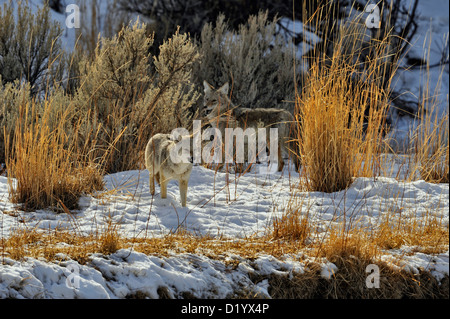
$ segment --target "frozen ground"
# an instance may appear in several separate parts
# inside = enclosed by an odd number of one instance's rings
[[[281,213],[292,198],[302,204],[302,212],[308,212],[312,223],[317,230],[316,235],[326,234],[331,224],[341,222],[344,217],[357,223],[376,228],[383,214],[400,214],[404,217],[421,219],[431,214],[448,226],[449,184],[432,184],[421,181],[409,183],[400,182],[392,178],[358,178],[348,190],[331,194],[316,192],[295,192],[293,188],[295,178],[286,172],[268,175],[251,172],[235,181],[235,174],[230,174],[228,187],[226,174],[195,166],[189,183],[188,204],[186,208],[180,207],[178,186],[174,181],[169,184],[167,201],[160,199],[158,191],[153,198],[148,192],[148,173],[144,171],[133,171],[114,174],[106,177],[107,189],[116,191],[103,196],[81,198],[81,209],[74,213],[75,220],[65,214],[58,215],[47,210],[16,214],[1,214],[0,233],[4,238],[16,228],[25,226],[45,230],[59,228],[75,229],[88,233],[102,229],[110,216],[120,226],[122,236],[133,237],[158,236],[174,231],[181,226],[190,231],[200,234],[221,235],[227,237],[244,237],[264,233],[274,217]],[[279,259],[263,254],[253,261],[241,259],[237,268],[232,270],[221,261],[213,260],[197,254],[174,254],[168,257],[149,256],[123,248],[110,256],[92,255],[88,265],[81,265],[63,256],[56,261],[49,261],[27,258],[23,261],[14,261],[5,256],[0,267],[0,297],[29,298],[121,298],[139,291],[149,297],[157,297],[158,287],[167,287],[170,296],[179,296],[179,292],[189,292],[198,297],[225,297],[240,288],[246,287],[268,297],[268,282],[253,284],[248,275],[253,272],[260,274],[274,273],[287,274],[305,271],[305,259],[289,255]],[[407,247],[400,250],[388,251],[381,259],[409,271],[430,270],[439,280],[449,272],[448,252],[436,255],[427,255]],[[0,213],[15,210],[8,199],[6,178],[0,176]],[[322,265],[322,276],[328,278],[339,269],[326,260],[318,260]],[[75,289],[66,283],[74,266],[79,274],[79,287]]]
[[[87,234],[104,228],[110,219],[121,226],[122,235],[126,237],[144,237],[159,236],[171,233],[182,227],[188,231],[204,235],[245,238],[254,235],[263,235],[271,224],[272,218],[280,216],[288,204],[301,206],[304,214],[308,213],[312,222],[325,231],[333,223],[340,223],[345,218],[350,218],[364,226],[377,225],[384,214],[400,213],[403,218],[421,218],[429,214],[448,224],[449,184],[433,184],[422,181],[408,183],[400,182],[393,178],[382,177],[376,178],[357,178],[347,190],[330,194],[318,192],[299,192],[295,187],[298,180],[294,172],[287,172],[265,175],[254,172],[238,177],[196,166],[193,171],[189,183],[187,208],[181,207],[178,185],[175,181],[169,183],[168,192],[168,199],[161,200],[158,187],[155,196],[149,195],[148,174],[147,170],[116,173],[105,177],[107,190],[105,195],[80,198],[81,209],[70,216],[46,210],[22,213],[17,216],[4,214],[0,223],[2,236],[8,236],[12,230],[24,224],[28,227],[44,229],[76,229]],[[0,209],[5,212],[15,210],[14,205],[8,201],[7,181],[5,177],[0,177]]]

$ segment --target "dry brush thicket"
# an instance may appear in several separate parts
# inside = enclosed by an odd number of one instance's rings
[[[189,110],[199,97],[192,83],[192,71],[194,62],[199,59],[199,52],[188,35],[177,32],[160,46],[158,57],[148,54],[154,40],[144,24],[138,22],[123,27],[119,33],[111,38],[100,38],[92,57],[77,51],[69,60],[64,54],[57,57],[46,55],[41,63],[46,69],[49,76],[29,83],[22,78],[1,78],[0,91],[0,121],[2,125],[1,162],[6,162],[9,177],[16,177],[19,186],[12,197],[30,209],[49,206],[49,201],[40,202],[35,199],[41,196],[42,183],[61,185],[62,174],[67,174],[66,179],[78,180],[82,184],[87,184],[84,179],[77,178],[80,172],[79,167],[87,167],[101,175],[106,172],[140,168],[143,151],[150,136],[157,132],[170,132],[174,127],[188,126],[191,115]],[[78,189],[89,193],[89,187],[64,183],[64,190],[56,191],[53,186],[49,186],[50,206],[55,206],[62,201],[64,205],[73,208],[72,204],[64,203],[67,194],[82,194]],[[76,81],[57,81],[50,77],[51,71],[58,63],[62,66],[69,65],[69,73]],[[25,35],[30,34],[31,43],[52,39],[54,47],[59,40],[56,35],[35,33],[31,28]],[[22,36],[21,32],[2,29],[1,40],[3,45],[5,39],[20,46],[19,39],[9,39],[12,33]],[[45,175],[44,171],[51,168],[59,173],[48,174],[44,181],[32,178],[38,175]],[[12,18],[12,10],[5,5],[0,12],[0,16]],[[19,12],[24,12],[23,17],[33,16],[28,6],[19,5]],[[7,63],[10,56],[0,51],[1,63]],[[45,55],[44,48],[34,48],[36,56]],[[43,23],[50,19],[48,10],[43,10],[41,14],[45,15]],[[96,190],[99,186],[93,177],[91,190]],[[8,68],[3,66],[2,70],[9,77]],[[46,27],[52,31],[52,24]],[[39,168],[32,166],[39,162]],[[45,90],[39,90],[45,84]],[[39,159],[33,162],[33,156]],[[64,166],[71,166],[69,171]],[[18,194],[26,189],[26,193]]]
[[[42,142],[50,153],[48,137],[60,136],[52,140],[60,148],[71,155],[66,157],[68,162],[76,158],[76,164],[94,168],[100,173],[142,168],[142,152],[149,137],[158,132],[166,133],[177,127],[190,127],[192,118],[197,114],[201,83],[205,79],[217,85],[223,81],[232,80],[235,88],[233,99],[240,99],[244,105],[254,107],[276,107],[287,100],[293,100],[295,88],[291,65],[293,57],[292,47],[285,46],[280,36],[276,36],[276,20],[268,21],[267,14],[262,13],[250,18],[247,25],[241,25],[239,32],[230,31],[221,15],[214,28],[209,24],[204,27],[201,41],[195,41],[186,34],[177,31],[157,48],[158,55],[153,55],[154,36],[144,23],[126,24],[117,34],[109,38],[98,38],[95,49],[88,54],[77,48],[70,55],[62,51],[59,37],[61,31],[56,24],[51,22],[49,11],[46,7],[33,16],[28,6],[18,3],[19,14],[16,26],[12,7],[5,4],[0,12],[1,17],[10,22],[2,25],[0,40],[2,71],[0,120],[3,128],[0,159],[7,162],[9,177],[26,176],[26,164],[20,165],[18,155],[26,149],[26,154],[40,151],[47,161],[55,158],[44,154],[45,150],[32,149],[38,143],[27,145],[24,138],[27,134]],[[14,59],[23,55],[31,57],[36,65],[24,61],[32,70],[31,75],[15,69],[20,64]],[[42,162],[42,166],[58,168],[62,163]],[[26,52],[24,41],[43,46],[29,46]],[[7,51],[10,47],[21,53]],[[12,197],[25,199],[29,195]],[[25,20],[30,20],[32,24],[25,24]]]

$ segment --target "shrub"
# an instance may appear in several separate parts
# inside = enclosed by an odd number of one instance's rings
[[[268,22],[267,13],[261,13],[256,16],[251,16],[246,24],[240,25],[237,31],[232,31],[225,21],[225,16],[221,15],[217,20],[214,27],[210,22],[203,27],[199,46],[202,57],[201,62],[196,66],[195,75],[197,85],[201,86],[204,80],[214,86],[218,87],[227,82],[232,83],[232,96],[238,106],[254,108],[261,107],[283,107],[292,111],[294,107],[293,101],[295,88],[295,72],[293,66],[296,58],[293,52],[292,43],[287,43],[283,36],[277,33],[277,19]]]
[[[145,17],[152,22],[150,26],[156,33],[156,40],[157,46],[161,44],[176,31],[179,26],[181,26],[181,31],[189,34],[196,39],[198,39],[205,24],[209,22],[214,21],[222,14],[226,16],[231,28],[235,30],[242,24],[246,23],[250,15],[257,15],[260,10],[267,10],[269,18],[272,19],[276,16],[282,16],[291,18],[294,13],[297,19],[301,20],[301,10],[292,11],[292,3],[281,0],[261,0],[257,1],[241,0],[206,0],[202,1],[190,0],[177,1],[159,0],[117,0],[117,6],[119,12],[134,13]],[[307,1],[295,0],[295,9],[300,8],[304,5],[313,13],[321,0]]]
[[[108,102],[111,101],[121,106],[125,112],[129,111],[130,106],[135,99],[145,91],[149,84],[150,80],[150,75],[148,71],[148,65],[150,58],[148,51],[153,42],[152,37],[147,37],[145,30],[137,22],[134,26],[130,26],[122,29],[118,34],[111,38],[100,38],[95,51],[93,60],[91,61],[87,58],[83,59],[79,65],[81,72],[81,84],[80,89],[82,93],[89,95],[90,106],[98,106],[100,113],[107,112]]]
[[[34,94],[44,91],[56,81],[61,78],[62,64],[55,62],[62,53],[61,48],[61,43],[59,38],[62,32],[58,23],[52,21],[48,6],[45,5],[33,14],[28,4],[21,1],[17,2],[17,18],[14,17],[14,10],[11,2],[5,3],[0,9],[0,19],[2,22],[0,26],[0,73],[3,83],[10,83],[16,80],[26,81],[30,83],[31,93]]]
[[[78,118],[82,127],[80,141],[87,141],[89,136],[96,135],[98,157],[103,158],[107,149],[106,169],[110,172],[138,168],[145,146],[151,136],[158,132],[168,132],[179,126],[186,126],[189,115],[187,111],[198,98],[191,83],[191,73],[193,64],[199,57],[196,48],[186,34],[176,33],[160,47],[159,57],[152,57],[149,52],[153,42],[153,36],[147,36],[145,24],[136,23],[125,27],[112,39],[104,38],[100,40],[92,60],[85,56],[79,62],[80,86],[75,95],[75,99],[80,108]],[[97,132],[98,124],[102,129]]]

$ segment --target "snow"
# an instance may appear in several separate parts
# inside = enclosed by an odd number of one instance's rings
[[[107,189],[104,195],[86,196],[80,200],[81,208],[71,216],[45,211],[23,212],[16,216],[12,214],[2,214],[0,225],[0,236],[7,237],[15,228],[24,226],[44,230],[59,228],[75,229],[79,232],[89,233],[104,228],[110,216],[120,227],[121,235],[125,237],[145,237],[162,236],[176,230],[181,226],[188,231],[200,234],[218,235],[231,238],[265,234],[274,217],[279,216],[294,194],[308,213],[318,235],[327,233],[332,225],[346,219],[358,221],[363,225],[375,227],[383,215],[389,211],[396,212],[407,218],[422,218],[431,214],[448,226],[449,184],[432,184],[422,181],[407,183],[389,177],[371,178],[359,178],[345,191],[328,194],[317,192],[294,192],[294,171],[265,175],[256,168],[234,182],[234,174],[229,175],[230,185],[226,185],[227,175],[195,165],[189,184],[187,208],[181,207],[177,182],[169,182],[167,200],[159,199],[158,187],[154,198],[148,192],[148,171],[129,171],[105,176]],[[228,260],[238,260],[238,267],[232,268],[222,260],[211,259],[201,254],[169,253],[168,257],[148,255],[128,249],[122,249],[110,255],[95,254],[90,256],[87,265],[81,265],[63,255],[52,261],[27,258],[23,261],[13,261],[6,256],[4,264],[0,266],[0,297],[29,298],[124,298],[138,292],[150,298],[158,298],[158,289],[163,286],[167,289],[169,296],[178,298],[183,293],[188,292],[199,298],[224,298],[245,287],[269,298],[267,279],[256,284],[249,279],[251,274],[267,275],[271,274],[291,276],[294,272],[301,274],[307,270],[307,261],[312,259],[300,253],[296,256],[286,255],[279,259],[263,253],[253,261],[230,255]],[[428,270],[440,280],[449,272],[448,251],[437,255],[427,255],[420,252],[405,254],[406,246],[401,253],[387,252],[380,259],[395,267],[417,273],[419,269]],[[0,207],[3,212],[15,209],[8,199],[6,178],[0,176]],[[339,270],[335,264],[323,259],[318,261],[323,266],[319,275],[329,280]],[[66,283],[71,271],[66,268],[70,265],[79,271],[79,283],[76,289]]]
[[[357,178],[347,190],[331,194],[297,191],[298,178],[292,170],[267,175],[256,169],[241,177],[195,166],[189,183],[187,208],[181,208],[178,185],[174,182],[169,183],[167,200],[161,200],[158,189],[154,197],[149,192],[147,171],[128,171],[105,176],[106,191],[95,195],[82,197],[79,203],[80,209],[70,216],[45,210],[22,212],[9,200],[7,178],[0,176],[0,238],[6,238],[15,230],[24,227],[41,230],[68,229],[88,234],[105,228],[110,219],[119,226],[121,236],[132,238],[148,238],[162,236],[183,229],[197,234],[235,238],[245,238],[266,233],[275,217],[279,217],[294,198],[317,231],[315,240],[326,235],[332,226],[340,224],[344,219],[354,221],[363,226],[376,228],[383,216],[389,213],[408,218],[420,220],[429,216],[435,217],[448,227],[449,223],[449,184],[433,184],[423,181],[405,182],[395,178],[402,165],[399,163],[392,174],[377,178]],[[228,253],[224,261],[212,259],[200,254],[171,253],[167,256],[147,255],[128,249],[121,249],[110,255],[92,254],[86,264],[81,264],[60,253],[53,260],[26,258],[19,261],[0,255],[0,298],[124,298],[139,293],[151,298],[159,298],[159,288],[164,287],[170,297],[180,298],[186,291],[199,298],[226,298],[240,289],[248,289],[264,297],[270,297],[268,279],[255,283],[249,278],[253,275],[265,275],[274,274],[290,276],[307,271],[310,258],[302,252],[295,256],[288,255],[278,258],[263,253],[252,261]],[[432,64],[440,59],[439,43],[449,31],[448,0],[435,0],[431,3],[419,0],[420,28],[408,55],[423,58],[428,48],[422,44],[432,36],[432,47],[429,58]],[[415,274],[421,270],[427,270],[440,281],[449,273],[449,251],[436,254],[426,254],[410,247],[384,252],[379,260]],[[418,93],[427,78],[422,69],[401,71],[394,81],[396,88]],[[391,135],[400,143],[405,140],[414,124],[411,118],[395,117],[395,128]],[[438,112],[448,112],[448,63],[442,75],[442,86],[438,95]],[[319,261],[321,268],[320,275],[326,279],[332,278],[339,268],[324,258]],[[75,30],[64,29],[63,46],[69,49],[75,41]],[[432,93],[441,75],[439,68],[431,68],[429,77]],[[52,12],[52,16],[64,26],[65,15]],[[238,260],[236,268],[227,264],[226,260]],[[35,7],[43,1],[31,0],[29,4]],[[295,23],[296,30],[302,30],[301,24]],[[107,5],[102,0],[102,10],[107,10]]]
[[[105,287],[105,281],[99,272],[93,268],[77,264],[77,268],[79,272],[79,288],[75,289],[68,284],[67,281],[71,274],[66,263],[56,264],[30,258],[20,262],[15,261],[5,258],[4,264],[0,268],[0,298],[34,299],[39,298],[63,298],[72,299],[76,298],[93,299],[102,299],[110,297]]]
[[[330,262],[326,262],[328,263],[323,264],[321,271],[321,276],[326,279],[331,279],[335,274],[338,271],[338,267],[334,264]]]
[[[431,271],[430,272],[436,279],[440,281],[444,276],[449,274],[449,256],[448,251],[434,256],[426,254],[419,252],[413,254],[409,256],[402,256],[390,254],[381,256],[381,260],[385,262],[389,265],[393,266],[393,268],[402,269],[410,272],[415,274],[419,274],[419,270]],[[402,250],[401,254],[408,250],[407,248]]]
[[[232,270],[222,262],[209,259],[201,255],[185,254],[167,257],[151,256],[136,252],[122,249],[108,256],[98,255],[93,255],[89,266],[81,265],[73,261],[56,264],[28,258],[24,261],[19,262],[6,258],[4,263],[0,268],[0,298],[46,298],[113,299],[129,297],[138,292],[150,298],[159,298],[158,288],[166,287],[170,297],[179,297],[181,293],[189,293],[198,298],[224,298],[232,295],[238,289],[251,288],[268,298],[267,284],[261,283],[255,285],[250,279],[246,270],[238,269]],[[77,269],[78,283],[66,284],[72,272],[67,270],[68,264]],[[263,257],[255,262],[262,267],[268,267],[268,261]],[[273,265],[271,270],[278,270]],[[278,268],[284,265],[280,262]]]
[[[188,204],[186,208],[181,207],[178,185],[175,181],[168,184],[168,199],[161,199],[158,187],[155,196],[149,195],[148,174],[147,170],[122,172],[105,176],[106,192],[97,196],[80,198],[80,209],[70,215],[53,213],[47,210],[39,210],[20,214],[20,221],[29,227],[46,230],[59,228],[76,229],[86,234],[105,228],[110,219],[121,226],[121,234],[127,237],[136,238],[168,235],[181,228],[193,233],[204,235],[245,238],[254,235],[265,235],[274,217],[280,216],[293,197],[295,205],[300,203],[304,214],[308,213],[311,221],[320,229],[327,230],[331,223],[339,223],[345,218],[358,218],[363,225],[374,225],[387,213],[401,213],[402,217],[419,218],[426,216],[434,216],[448,225],[448,184],[433,184],[422,181],[406,183],[389,177],[369,178],[357,178],[348,189],[330,194],[315,192],[302,192],[295,189],[296,182],[295,172],[286,172],[266,175],[258,173],[256,169],[240,177],[229,173],[230,182],[227,186],[227,174],[207,169],[201,166],[195,166],[189,182],[188,197]],[[3,211],[13,211],[14,207],[8,200],[7,178],[0,177],[0,206]],[[1,223],[1,233],[6,237],[19,225],[17,217],[4,214]]]

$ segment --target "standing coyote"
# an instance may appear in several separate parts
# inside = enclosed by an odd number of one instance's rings
[[[204,104],[202,114],[209,122],[212,127],[217,128],[221,131],[222,136],[224,136],[225,128],[253,128],[256,130],[259,128],[278,128],[278,171],[282,171],[284,164],[283,157],[291,157],[294,161],[296,170],[299,171],[299,165],[298,156],[295,155],[295,145],[294,140],[296,137],[295,121],[293,116],[288,110],[273,108],[254,108],[256,109],[238,107],[234,106],[228,96],[229,92],[229,83],[225,84],[217,90],[213,90],[211,86],[204,80]]]
[[[170,180],[178,179],[182,206],[186,208],[186,203],[188,183],[193,166],[192,162],[192,158],[186,159],[179,157],[179,161],[174,162],[171,153],[174,153],[177,141],[172,140],[172,134],[155,134],[149,141],[146,147],[145,154],[145,161],[146,167],[149,172],[150,192],[154,196],[155,190],[154,178],[157,181],[161,188],[161,198],[167,198],[167,185]]]

